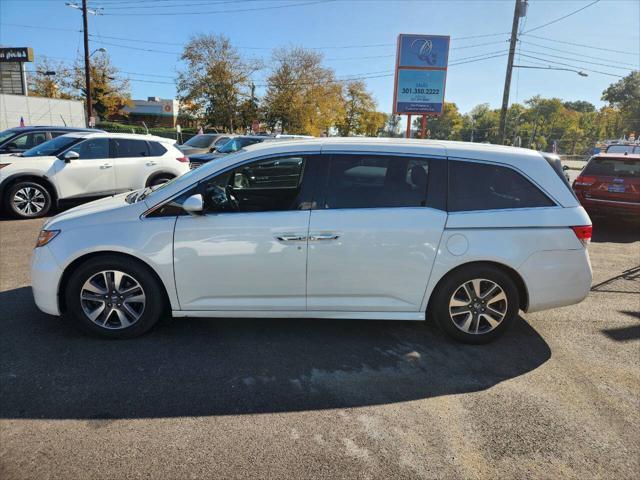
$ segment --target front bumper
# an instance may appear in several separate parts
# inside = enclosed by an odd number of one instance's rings
[[[58,296],[58,288],[60,280],[62,274],[62,270],[53,256],[48,246],[34,248],[31,264],[31,280],[32,290],[35,302],[38,308],[45,313],[58,316],[61,315]]]

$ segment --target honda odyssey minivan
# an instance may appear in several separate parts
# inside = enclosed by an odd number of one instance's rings
[[[130,338],[148,331],[167,309],[176,317],[272,317],[407,320],[434,319],[451,338],[470,343],[485,343],[501,335],[521,311],[532,312],[580,302],[589,292],[592,277],[587,245],[591,236],[591,221],[562,176],[538,151],[473,143],[392,139],[325,138],[253,145],[198,168],[163,185],[108,198],[67,211],[49,220],[40,232],[32,263],[32,289],[38,308],[52,315],[66,314],[80,329],[107,337]]]

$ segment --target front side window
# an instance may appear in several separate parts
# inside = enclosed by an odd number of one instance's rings
[[[423,159],[387,156],[347,155],[332,156],[327,182],[324,208],[334,209],[357,208],[421,207],[426,205],[427,189],[429,169],[427,160]]]
[[[486,164],[460,161],[449,161],[449,180],[448,211],[464,211],[542,207],[554,206],[554,203],[549,198],[527,179],[517,172],[509,168]]]
[[[97,159],[109,159],[109,141],[105,138],[94,138],[83,141],[69,150],[78,153],[80,159],[86,160]]]
[[[206,212],[255,212],[297,210],[300,205],[300,194],[305,163],[305,159],[300,156],[291,156],[257,161],[224,173],[202,183],[200,191],[203,194]]]
[[[114,147],[114,154],[115,158],[128,158],[145,157],[149,156],[149,148],[147,142],[143,140],[124,139],[120,139],[112,139]]]

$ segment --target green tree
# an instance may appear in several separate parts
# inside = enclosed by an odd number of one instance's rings
[[[633,131],[637,134],[640,132],[640,71],[634,71],[619,81],[609,86],[603,93],[602,100],[609,102],[609,105],[615,107],[620,111],[622,119],[622,127],[624,131],[619,132],[618,136],[624,134],[628,134]]]
[[[107,52],[101,52],[91,57],[90,69],[92,108],[96,116],[103,119],[108,119],[111,115],[124,114],[121,109],[132,104],[129,91],[130,87],[128,79],[121,76],[119,71],[111,62]],[[67,88],[75,92],[76,97],[86,97],[86,88],[84,66],[84,62],[79,59],[74,63]]]
[[[251,75],[262,67],[261,61],[246,61],[231,44],[228,38],[221,35],[200,34],[192,38],[184,48],[181,58],[186,64],[186,70],[178,74],[177,84],[178,98],[183,102],[190,104],[190,113],[202,117],[206,123],[215,127],[221,127],[232,132],[238,124],[240,106],[243,100],[250,98]]]
[[[273,54],[271,71],[267,80],[268,87],[263,104],[264,117],[273,130],[279,129],[283,132],[295,134],[307,134],[314,135],[327,134],[342,112],[341,86],[335,79],[333,70],[322,66],[322,55],[314,51],[294,47],[278,49]]]
[[[445,103],[443,109],[442,115],[429,117],[427,121],[428,138],[444,140],[461,140],[461,131],[463,127],[463,118],[458,109],[456,103]],[[422,120],[421,116],[417,116],[413,123],[414,128],[418,133],[421,130]]]
[[[30,96],[64,99],[69,99],[73,97],[72,92],[70,93],[62,80],[69,76],[69,68],[62,62],[56,62],[44,56],[38,58],[36,66],[36,71],[28,77],[28,91]]]
[[[338,121],[336,126],[341,136],[361,135],[366,133],[366,125],[365,121],[368,114],[376,111],[376,104],[371,94],[367,91],[365,83],[361,80],[348,82],[344,87],[344,113]]]

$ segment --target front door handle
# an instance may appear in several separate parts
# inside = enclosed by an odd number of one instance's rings
[[[285,242],[290,241],[303,241],[307,239],[307,237],[303,235],[279,235],[275,237],[277,240]]]
[[[320,241],[333,240],[337,240],[340,236],[340,235],[332,233],[327,233],[325,234],[314,234],[309,236],[309,240],[312,241]]]
[[[100,166],[101,169],[105,169],[112,168],[113,165],[109,164],[104,164]]]

